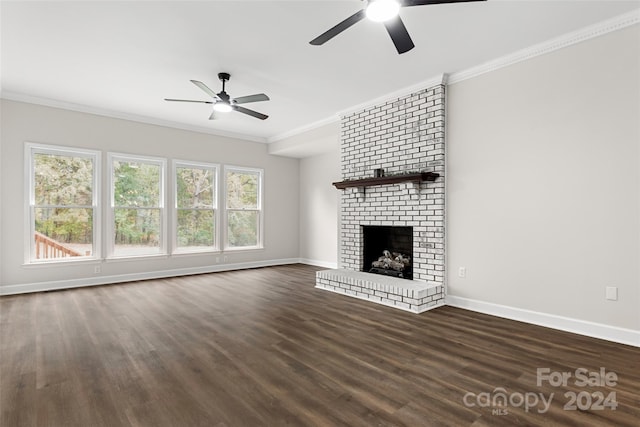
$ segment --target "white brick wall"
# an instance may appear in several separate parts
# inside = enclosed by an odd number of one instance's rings
[[[413,263],[414,280],[429,282],[444,285],[445,198],[444,185],[445,151],[444,145],[445,129],[445,85],[438,85],[343,117],[341,123],[341,166],[343,179],[354,179],[372,177],[375,169],[383,168],[386,175],[423,171],[437,172],[441,176],[434,182],[426,182],[419,185],[407,183],[359,188],[348,188],[343,190],[341,204],[341,268],[356,271],[362,271],[362,238],[361,225],[382,225],[413,226]]]

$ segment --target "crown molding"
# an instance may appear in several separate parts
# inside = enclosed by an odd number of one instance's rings
[[[339,112],[338,115],[342,117],[382,104],[392,101],[418,91],[429,88],[433,86],[447,84],[448,78],[447,74],[441,74],[421,82],[392,92],[366,102],[348,108]]]
[[[340,115],[333,115],[326,118],[291,130],[271,137],[267,138],[267,143],[276,142],[285,139],[307,132],[321,127],[328,124],[336,122],[340,120]]]
[[[442,74],[421,82],[387,94],[369,101],[348,108],[337,113],[337,117],[333,116],[267,139],[269,143],[300,134],[332,122],[337,119],[374,106],[385,103],[420,90],[441,84],[449,85],[509,66],[542,55],[597,37],[640,23],[640,9],[635,10],[601,22],[532,46],[470,68],[450,74]]]
[[[341,117],[381,104],[388,102],[415,92],[421,90],[437,85],[447,83],[447,75],[443,74],[427,80],[384,95],[369,101],[348,108],[337,113],[337,114],[315,122],[269,138],[267,139],[268,143],[274,142],[294,136],[298,135],[336,121],[340,120]]]
[[[219,130],[196,126],[138,115],[99,108],[40,97],[7,91],[0,92],[0,98],[8,100],[33,104],[38,105],[91,114],[113,118],[160,126],[195,132],[261,143],[268,143],[266,138]]]
[[[270,143],[295,136],[331,123],[338,121],[343,117],[366,109],[377,105],[386,103],[413,93],[436,85],[447,84],[447,74],[440,75],[402,89],[397,90],[361,104],[349,107],[329,117],[275,136],[268,138],[266,142]]]
[[[515,52],[468,69],[450,74],[448,80],[448,84],[453,84],[487,73],[558,50],[578,43],[635,25],[640,23],[640,9],[635,10],[618,16],[583,28]]]

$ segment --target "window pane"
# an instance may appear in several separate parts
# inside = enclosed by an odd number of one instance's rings
[[[34,192],[36,205],[59,205],[92,206],[93,162],[92,158],[37,153],[33,155],[34,161]]]
[[[160,232],[161,226],[160,213],[160,209],[136,209],[119,208],[114,209],[115,221],[115,234],[114,255],[118,256],[155,254],[160,253]]]
[[[213,171],[209,169],[186,167],[176,167],[177,193],[177,208],[213,208],[215,183]]]
[[[73,208],[34,208],[35,222],[35,245],[33,259],[57,259],[82,256],[91,256],[93,251],[93,209]]]
[[[179,248],[200,247],[214,247],[214,210],[178,210],[177,239],[177,245]]]
[[[257,246],[258,242],[257,238],[258,234],[258,211],[228,211],[228,243],[230,247]]]
[[[115,207],[160,207],[160,176],[161,169],[159,165],[140,162],[113,160],[114,200]]]
[[[227,173],[227,208],[232,209],[240,209],[244,208],[249,209],[258,209],[258,195],[259,173],[242,172],[235,172],[231,171]]]

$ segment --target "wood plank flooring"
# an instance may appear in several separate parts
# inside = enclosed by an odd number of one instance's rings
[[[454,426],[546,425],[589,426],[637,426],[640,419],[640,349],[444,306],[418,315],[315,289],[315,267],[292,265],[6,297],[0,298],[0,423],[1,427],[38,426],[413,426],[449,425]],[[536,385],[536,368],[573,373],[580,367],[594,373],[602,367],[618,375],[615,387],[578,387],[572,377],[566,386]],[[582,393],[580,404],[595,403],[598,393],[615,393],[616,410],[565,410],[567,392]],[[511,401],[505,406],[479,406],[493,397],[495,388],[502,388]],[[541,402],[525,411],[520,397],[533,398],[533,394],[553,400],[545,413]]]

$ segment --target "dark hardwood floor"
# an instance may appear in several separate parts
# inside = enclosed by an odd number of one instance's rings
[[[504,425],[637,426],[640,419],[640,349],[444,306],[418,315],[315,289],[315,267],[294,265],[139,282],[0,298],[0,423],[1,427],[40,426],[427,426],[431,425],[474,426]],[[583,387],[576,384],[575,369],[584,368],[591,375],[603,368],[618,375],[616,385]],[[573,373],[566,386],[537,385],[537,368]],[[506,406],[490,406],[501,390],[507,395]],[[574,392],[579,405],[590,410],[566,410]],[[534,405],[534,397],[552,401],[547,412],[541,400]],[[528,411],[524,409],[523,399],[530,401]]]

